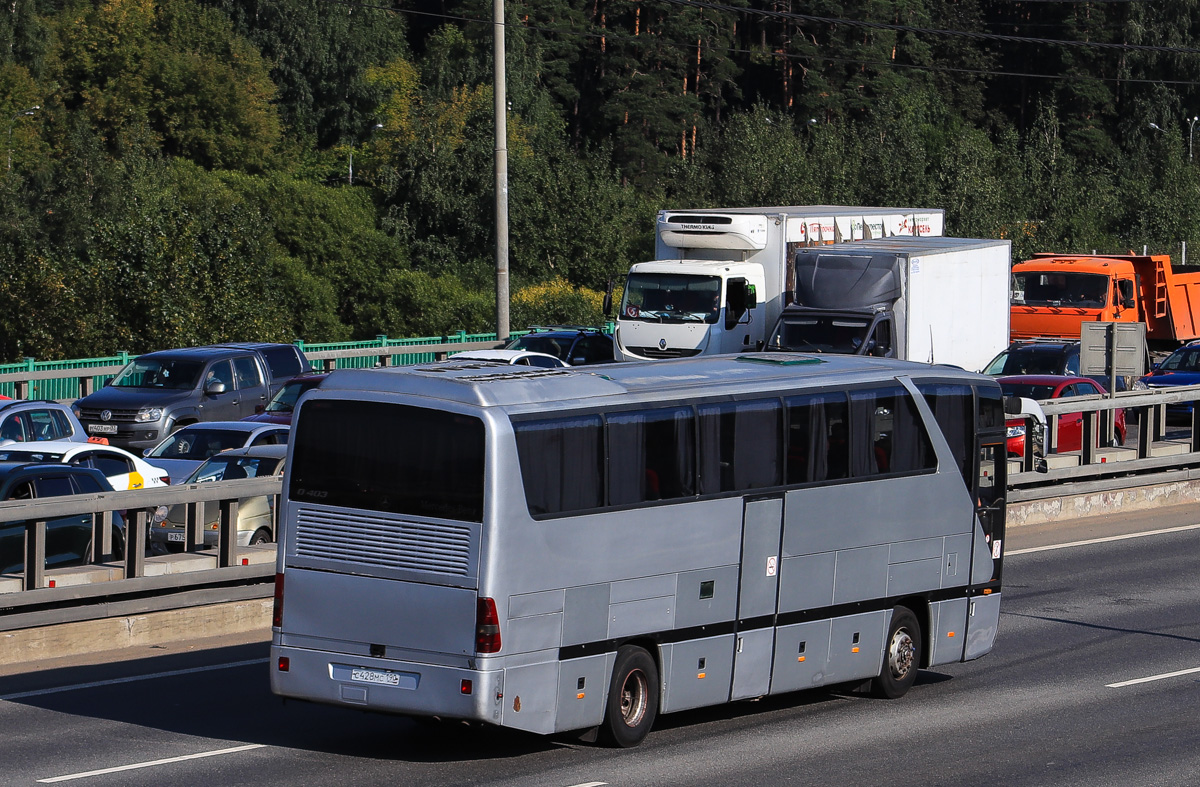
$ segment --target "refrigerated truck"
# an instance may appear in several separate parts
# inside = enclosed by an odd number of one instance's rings
[[[650,360],[759,350],[796,288],[792,263],[797,249],[877,238],[943,235],[945,213],[939,209],[833,206],[792,206],[660,211],[657,218],[655,260],[631,266],[623,298],[615,318],[615,341],[618,360]]]

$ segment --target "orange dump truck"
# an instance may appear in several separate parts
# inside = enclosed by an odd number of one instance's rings
[[[1047,337],[1079,339],[1083,321],[1146,322],[1148,342],[1160,346],[1172,346],[1200,337],[1200,270],[1185,273],[1173,271],[1169,255],[1075,255],[1040,254],[1013,266],[1010,330],[1012,339]]]

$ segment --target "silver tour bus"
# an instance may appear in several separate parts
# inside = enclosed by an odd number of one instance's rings
[[[991,650],[998,626],[1004,513],[1005,427],[1001,389],[993,379],[950,367],[859,357],[752,354],[581,369],[528,369],[455,361],[396,369],[337,371],[300,401],[285,475],[274,614],[271,686],[284,697],[393,713],[471,720],[540,733],[596,730],[616,746],[634,746],[646,736],[658,714],[832,684],[869,684],[875,695],[895,699],[911,688],[919,668],[978,658]]]

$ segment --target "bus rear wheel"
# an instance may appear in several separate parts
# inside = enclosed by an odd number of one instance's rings
[[[899,606],[894,608],[883,655],[883,661],[880,674],[872,683],[872,694],[877,697],[891,699],[902,697],[914,683],[921,663],[923,646],[920,626],[914,613],[906,607]]]
[[[626,646],[619,650],[615,662],[608,695],[605,719],[601,730],[607,743],[619,747],[626,748],[638,745],[648,734],[656,718],[659,699],[659,680],[655,661],[645,649],[634,646]]]

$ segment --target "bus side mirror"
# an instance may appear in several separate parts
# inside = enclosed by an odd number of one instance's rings
[[[607,282],[603,300],[602,311],[605,317],[611,317],[614,286],[614,283],[610,278]]]

